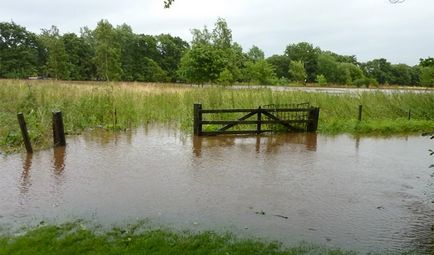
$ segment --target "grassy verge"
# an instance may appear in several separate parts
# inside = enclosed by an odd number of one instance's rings
[[[339,255],[356,253],[338,250],[334,250],[305,245],[289,248],[284,248],[278,243],[268,243],[255,240],[241,240],[229,235],[221,235],[209,232],[194,234],[185,232],[179,233],[166,230],[138,230],[135,226],[125,229],[113,229],[113,231],[96,233],[79,224],[72,223],[57,226],[53,225],[36,228],[18,236],[0,236],[0,254],[118,254],[295,254],[331,254]]]
[[[36,149],[45,148],[51,143],[51,110],[60,110],[64,112],[65,129],[68,134],[76,134],[87,128],[100,127],[118,130],[119,129],[132,128],[150,123],[158,123],[174,125],[187,132],[191,132],[193,119],[192,113],[193,103],[201,102],[204,108],[250,108],[270,104],[284,104],[308,102],[321,108],[319,128],[320,133],[385,134],[393,134],[432,131],[434,127],[434,94],[401,93],[387,94],[379,92],[339,95],[320,93],[294,92],[279,92],[268,89],[233,89],[220,87],[210,88],[201,88],[169,84],[147,85],[132,83],[112,83],[44,81],[28,81],[0,80],[0,147],[2,151],[9,152],[21,149],[22,141],[16,118],[17,112],[24,112],[33,144]],[[357,121],[359,103],[363,105],[363,122]],[[412,120],[406,120],[410,109],[412,114]]]

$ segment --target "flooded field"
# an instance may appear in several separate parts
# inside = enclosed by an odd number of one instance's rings
[[[286,245],[297,244],[302,241],[332,247],[338,247],[363,252],[399,252],[417,250],[422,253],[428,253],[434,249],[433,225],[434,203],[433,170],[428,168],[432,161],[427,151],[434,146],[432,140],[420,136],[384,138],[354,138],[343,135],[334,137],[310,134],[289,134],[255,137],[228,137],[194,138],[172,130],[156,127],[118,134],[95,132],[68,138],[68,147],[38,152],[33,155],[20,154],[0,155],[0,228],[16,228],[26,224],[36,224],[41,221],[60,222],[82,219],[94,221],[104,225],[133,222],[139,219],[148,219],[154,224],[176,229],[230,231],[240,236],[282,241]]]

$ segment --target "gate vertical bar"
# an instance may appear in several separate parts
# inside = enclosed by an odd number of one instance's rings
[[[25,146],[27,153],[33,153],[33,150],[31,144],[30,139],[27,128],[23,113],[22,114],[21,112],[17,114],[17,116],[19,124],[22,134]]]
[[[358,120],[361,121],[362,119],[362,114],[363,106],[361,105],[359,105]]]
[[[308,120],[306,130],[309,132],[315,132],[317,131],[319,116],[319,109],[318,107],[316,108],[311,108],[308,113]]]
[[[194,120],[193,127],[194,135],[200,136],[202,132],[202,111],[201,113],[202,105],[200,104],[194,104],[193,115]]]
[[[262,116],[261,117],[262,111],[261,107],[258,107],[257,120],[257,132],[255,133],[260,134],[261,132]]]

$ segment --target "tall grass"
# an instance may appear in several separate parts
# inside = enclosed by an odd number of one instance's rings
[[[190,132],[192,128],[193,116],[192,112],[193,104],[199,102],[203,104],[203,108],[253,108],[262,105],[308,102],[321,108],[319,126],[319,133],[342,133],[391,134],[429,131],[434,129],[434,94],[399,93],[389,94],[378,92],[366,92],[358,94],[336,95],[321,93],[293,92],[278,92],[267,89],[235,89],[219,87],[203,88],[170,84],[157,84],[78,82],[0,80],[0,147],[4,151],[12,151],[22,146],[18,125],[16,119],[17,112],[24,112],[34,147],[43,149],[51,142],[51,111],[60,109],[64,114],[65,129],[68,134],[76,134],[87,128],[102,127],[112,129],[132,128],[150,123],[158,123],[174,125],[186,132]],[[361,103],[364,108],[362,123],[357,121],[358,107]],[[412,120],[407,120],[408,112],[411,108]]]

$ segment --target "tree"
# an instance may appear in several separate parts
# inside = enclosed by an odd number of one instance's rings
[[[251,49],[247,52],[247,57],[249,61],[256,62],[260,60],[264,60],[265,59],[265,55],[263,51],[258,47],[254,45],[253,45]]]
[[[307,76],[304,66],[304,63],[301,61],[290,61],[289,68],[289,79],[292,81],[301,83],[305,83]]]
[[[266,60],[260,60],[256,62],[247,62],[246,67],[244,71],[245,80],[251,83],[257,83],[263,85],[272,85],[276,83],[277,79],[273,66],[265,61]]]
[[[392,77],[392,81],[390,81],[394,84],[403,85],[411,85],[412,83],[412,67],[409,66],[405,64],[399,64],[395,65],[392,65],[392,71],[391,69]]]
[[[182,57],[179,69],[178,74],[181,78],[188,82],[202,84],[206,82],[213,82],[217,80],[225,67],[224,61],[222,57],[222,50],[216,49],[210,45],[202,44],[198,44],[200,45],[195,45]]]
[[[317,59],[317,74],[321,74],[326,78],[328,82],[335,83],[337,80],[339,75],[338,72],[338,64],[334,57],[328,54],[324,53],[320,54]]]
[[[43,44],[47,50],[47,60],[45,69],[48,76],[57,79],[61,79],[65,80],[69,79],[70,75],[70,66],[67,61],[68,61],[68,57],[66,51],[64,43],[60,35],[59,30],[56,26],[53,26],[49,29],[43,29],[40,37]]]
[[[65,49],[67,57],[67,62],[69,71],[69,75],[70,79],[75,80],[88,80],[92,79],[95,75],[96,70],[95,66],[92,61],[94,54],[91,46],[86,42],[84,38],[80,37],[73,33],[67,33],[62,36],[62,38]]]
[[[9,78],[23,78],[37,74],[38,65],[38,57],[40,49],[41,48],[37,40],[36,35],[26,30],[25,28],[18,25],[13,22],[10,23],[6,22],[0,22],[0,77]]]
[[[98,78],[105,80],[120,80],[122,72],[121,65],[121,48],[117,40],[117,36],[115,31],[112,25],[106,20],[101,20],[97,25],[93,33],[95,40],[95,53],[94,62],[96,66]]]
[[[392,67],[390,63],[385,59],[383,58],[379,58],[381,59],[375,59],[371,61],[368,61],[364,67],[367,76],[375,79],[381,84],[391,83],[393,75],[392,72]]]
[[[291,61],[288,56],[284,55],[273,55],[265,60],[272,65],[275,71],[276,75],[280,78],[284,77],[285,78],[289,78],[289,69],[290,61]]]
[[[420,84],[424,86],[433,87],[434,87],[434,67],[421,67],[420,70]]]
[[[189,48],[189,46],[187,42],[183,40],[179,37],[174,37],[169,34],[162,34],[156,37],[158,57],[155,60],[168,75],[171,82],[176,82],[178,78],[176,72],[179,66],[180,61],[182,57]]]
[[[318,57],[321,51],[319,48],[314,48],[313,45],[306,42],[302,42],[297,44],[291,44],[286,47],[285,54],[290,60],[297,61],[301,61],[304,63],[307,74],[307,80],[311,82],[315,80],[318,69]]]

